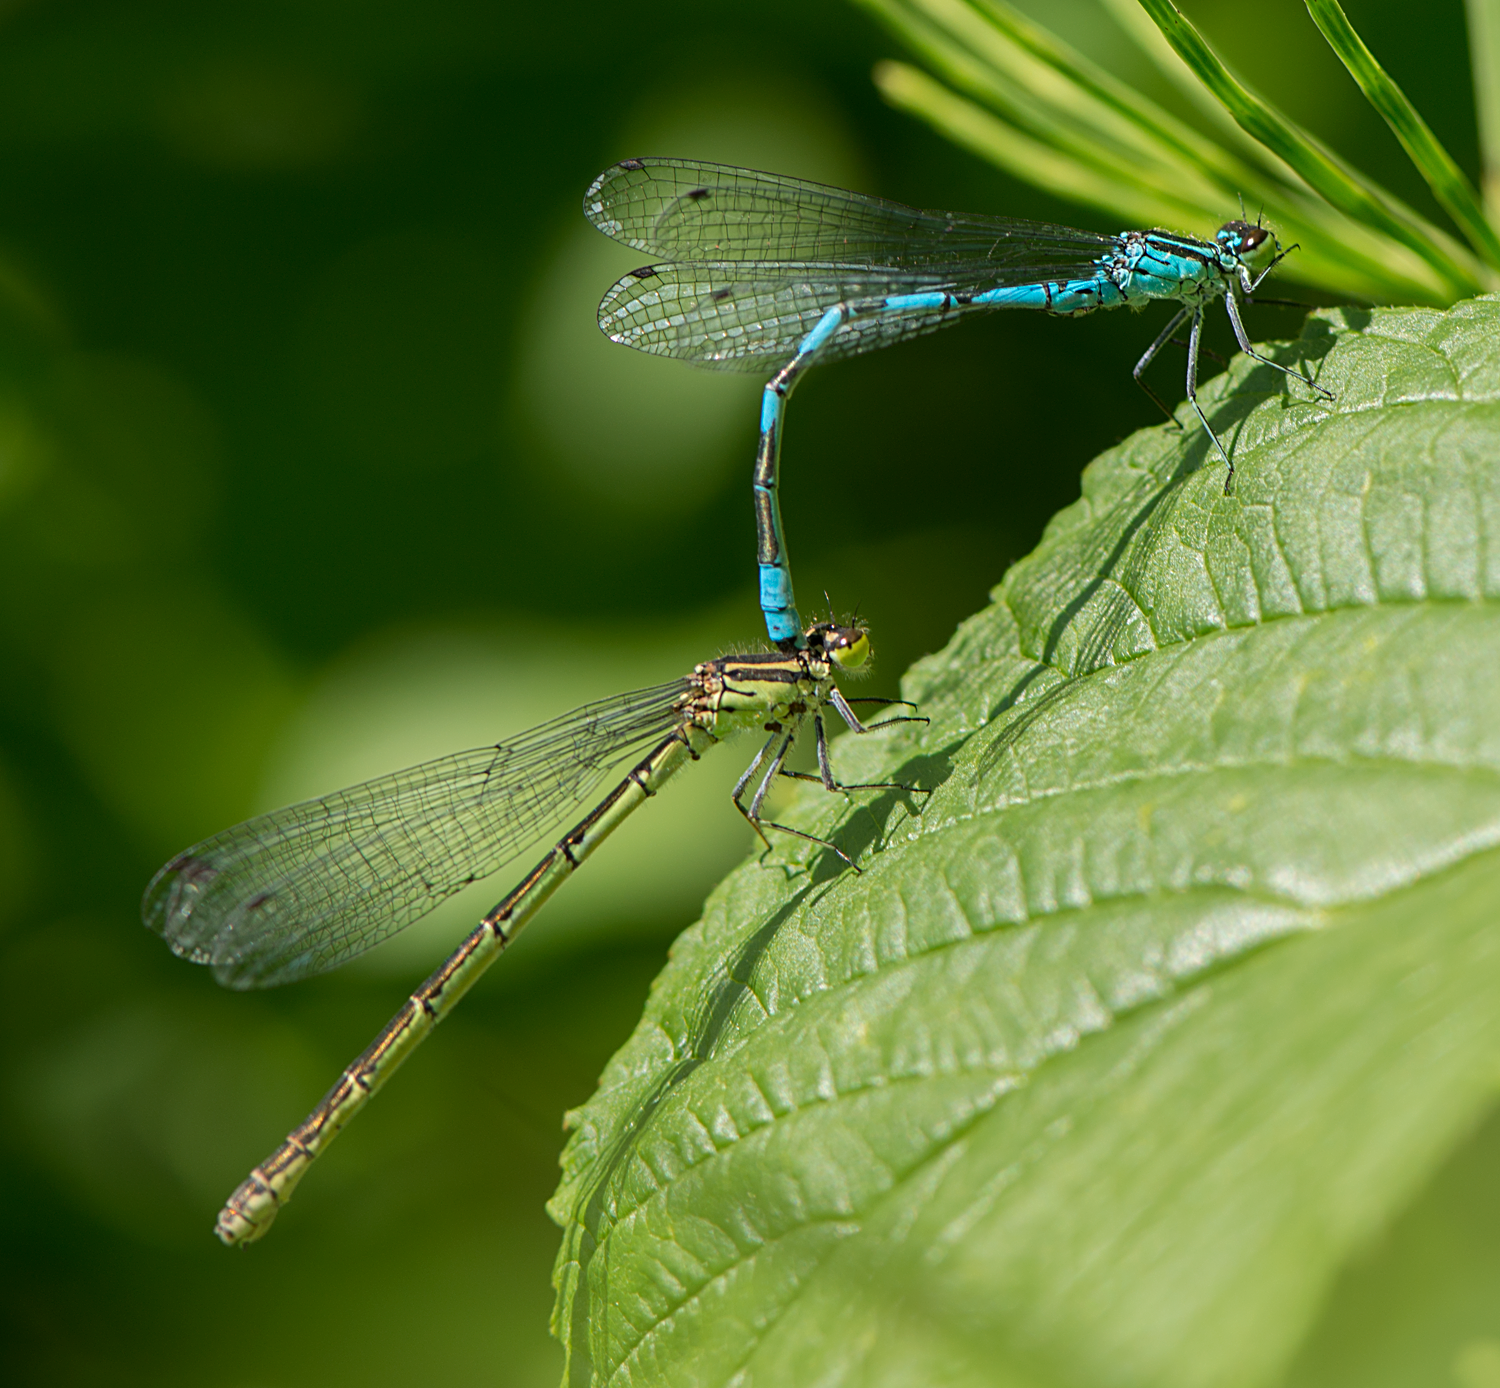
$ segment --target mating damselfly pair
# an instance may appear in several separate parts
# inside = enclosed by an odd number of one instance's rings
[[[1189,320],[1187,397],[1231,475],[1233,463],[1195,397],[1204,308],[1222,297],[1240,349],[1327,396],[1319,385],[1253,351],[1238,309],[1285,252],[1259,223],[1227,222],[1210,242],[1154,230],[1111,236],[996,217],[930,212],[769,174],[680,160],[627,160],[596,178],[585,200],[586,215],[606,234],[664,260],[623,277],[600,304],[600,324],[617,342],[706,364],[768,371],[754,475],[761,605],[776,651],[709,660],[683,679],[588,705],[505,743],[440,759],[254,819],[205,840],[166,864],[145,892],[144,918],[180,955],[208,966],[230,988],[270,987],[338,967],[502,866],[582,807],[593,804],[425,982],[298,1128],[230,1197],[216,1227],[226,1244],[260,1238],[309,1165],[518,933],[563,880],[629,815],[685,764],[730,733],[759,727],[770,735],[733,790],[733,802],[762,839],[770,828],[819,844],[858,871],[838,844],[761,817],[766,794],[788,755],[800,731],[812,724],[820,780],[828,790],[915,789],[894,782],[841,786],[831,771],[823,714],[831,706],[857,734],[909,717],[864,726],[834,682],[834,672],[862,665],[869,646],[865,629],[823,621],[804,628],[796,609],[776,493],[784,400],[810,363],[856,354],[934,330],[969,313],[1011,307],[1072,315],[1169,299],[1180,307],[1135,366],[1137,380],[1184,320]],[[634,754],[640,758],[596,801],[599,783]]]

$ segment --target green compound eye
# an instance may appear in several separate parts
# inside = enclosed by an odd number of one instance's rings
[[[852,633],[852,639],[847,639],[847,644],[836,646],[830,651],[832,657],[843,669],[857,669],[866,662],[870,653],[870,645],[868,633],[861,631]]]

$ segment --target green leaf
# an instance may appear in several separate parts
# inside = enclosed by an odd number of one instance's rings
[[[1493,266],[1500,266],[1500,239],[1487,221],[1476,190],[1406,96],[1359,37],[1337,0],[1305,0],[1309,13],[1333,49],[1372,104],[1378,110],[1432,190],[1435,198],[1468,238],[1473,248]]]
[[[941,653],[918,663],[905,685],[932,723],[838,742],[835,766],[846,781],[897,779],[935,788],[930,796],[857,791],[848,802],[807,787],[779,817],[859,855],[858,877],[813,845],[783,843],[730,876],[676,947],[637,1030],[576,1116],[552,1213],[564,1227],[556,1321],[575,1384],[796,1385],[1273,1385],[1313,1331],[1333,1285],[1495,1105],[1500,1078],[1500,298],[1481,298],[1448,310],[1318,311],[1296,342],[1267,349],[1337,392],[1330,406],[1241,355],[1201,396],[1237,460],[1233,495],[1197,428],[1142,430],[1089,467],[1083,493]],[[1469,1328],[1470,1360],[1489,1342]]]

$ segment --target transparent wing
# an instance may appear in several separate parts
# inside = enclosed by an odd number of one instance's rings
[[[1088,265],[1114,245],[1115,237],[1055,225],[976,214],[918,210],[883,199],[769,173],[672,158],[623,160],[598,176],[584,197],[585,216],[606,235],[655,257],[682,262],[789,261],[914,268],[986,262],[996,273],[1022,266],[1067,271]],[[1057,275],[1024,273],[1020,279],[990,279],[988,283],[1019,283]]]
[[[602,775],[634,749],[661,739],[680,723],[683,698],[692,686],[684,679],[591,704],[501,744],[454,754],[251,819],[191,847],[161,869],[146,888],[142,919],[182,957],[211,965],[219,982],[240,989],[276,985],[329,970],[372,947],[533,844],[550,825],[589,800]]]
[[[611,340],[640,350],[733,370],[771,370],[791,359],[807,334],[830,307],[842,303],[859,309],[820,351],[820,361],[847,357],[940,329],[958,317],[983,310],[981,306],[956,302],[941,310],[914,312],[875,311],[887,294],[937,290],[960,294],[968,291],[951,277],[908,273],[895,280],[888,272],[864,272],[841,266],[738,263],[682,263],[643,267],[622,278],[608,291],[599,305],[599,325]]]

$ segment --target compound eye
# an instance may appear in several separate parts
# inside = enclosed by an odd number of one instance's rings
[[[870,645],[868,633],[857,629],[844,629],[840,634],[844,639],[831,647],[830,654],[840,667],[846,669],[857,669],[865,664],[870,654]]]
[[[1233,221],[1223,225],[1216,234],[1216,239],[1225,249],[1238,256],[1242,262],[1253,269],[1269,263],[1274,257],[1277,245],[1276,238],[1268,228],[1241,221]]]

